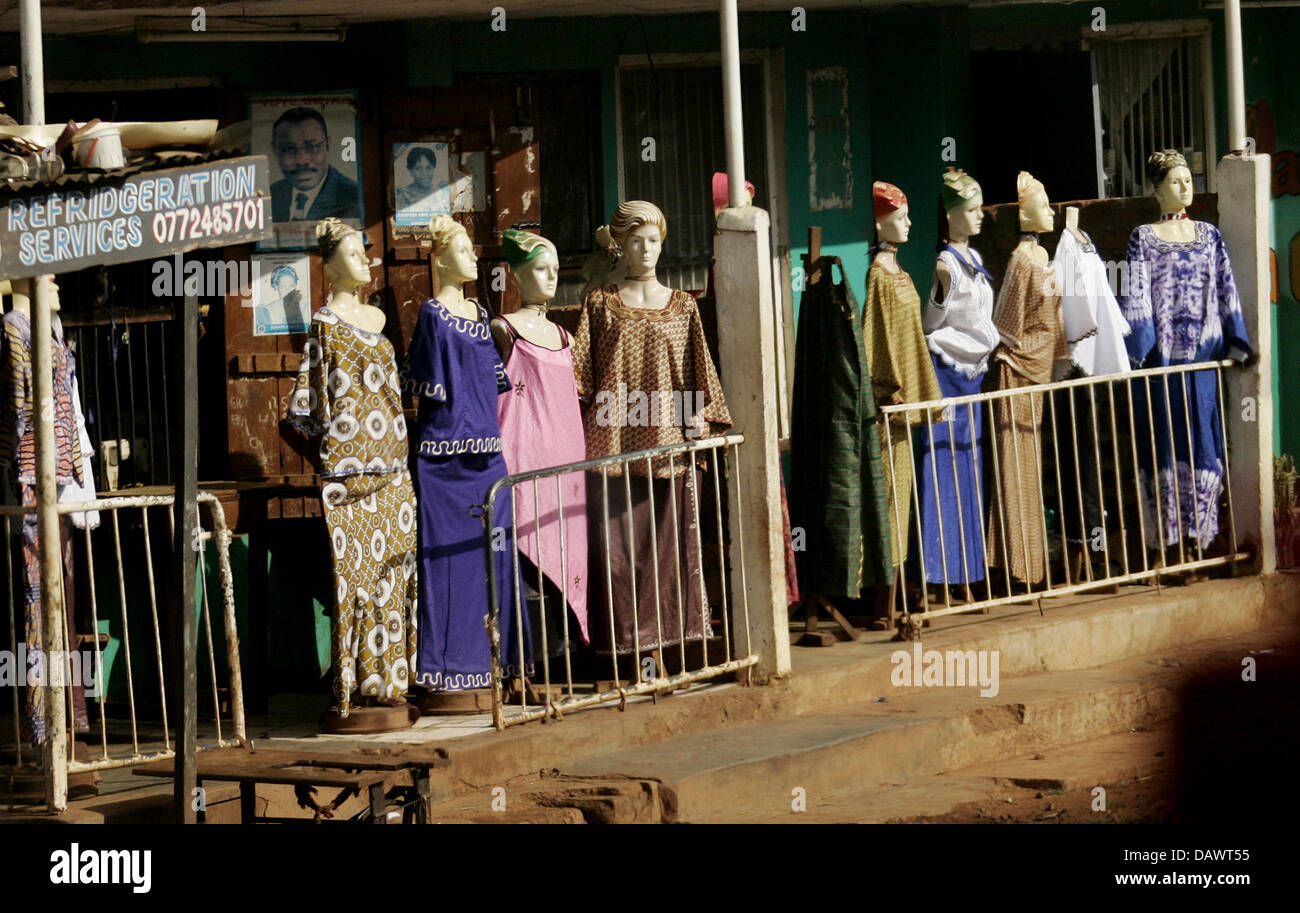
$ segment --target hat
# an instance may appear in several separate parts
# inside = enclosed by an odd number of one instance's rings
[[[977,181],[961,169],[949,166],[943,176],[942,199],[945,211],[950,211],[955,208],[973,203],[977,205],[982,204],[982,191]]]
[[[715,216],[722,210],[729,207],[729,175],[724,172],[715,172],[712,178],[712,188]],[[745,185],[752,199],[756,192],[753,183],[746,179]]]
[[[907,196],[896,186],[882,181],[875,181],[872,186],[874,205],[874,213],[876,218],[881,218],[908,204]]]

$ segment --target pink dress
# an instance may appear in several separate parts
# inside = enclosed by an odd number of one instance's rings
[[[506,368],[513,387],[498,398],[498,413],[504,457],[511,474],[544,469],[585,460],[587,455],[571,347],[567,333],[559,327],[563,346],[556,351],[523,339],[508,321],[503,320],[514,342]],[[515,516],[519,552],[535,564],[565,597],[579,624],[583,643],[589,643],[587,608],[587,527],[584,473],[574,472],[558,477],[562,506],[557,491],[556,476],[515,485]],[[561,548],[560,507],[563,511],[563,549]]]

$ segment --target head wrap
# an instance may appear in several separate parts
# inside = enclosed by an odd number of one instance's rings
[[[509,229],[503,232],[503,246],[507,262],[511,269],[517,271],[530,261],[538,257],[545,251],[550,250],[554,255],[556,251],[553,243],[539,235],[530,232],[514,229]]]
[[[877,219],[881,218],[908,204],[907,197],[897,186],[881,181],[875,181],[872,186],[874,205],[874,214]]]
[[[977,181],[963,170],[950,166],[943,176],[942,199],[944,211],[950,211],[956,208],[972,204],[981,205],[983,201],[981,188]]]
[[[723,172],[715,172],[712,178],[712,190],[715,218],[722,209],[729,208],[729,175]],[[746,180],[745,185],[751,199],[754,197],[756,191],[752,182]]]
[[[1023,207],[1038,193],[1046,194],[1045,188],[1043,184],[1026,171],[1020,171],[1017,178],[1017,187],[1018,205]]]
[[[1158,187],[1165,179],[1170,171],[1179,166],[1187,167],[1187,161],[1181,153],[1173,149],[1164,149],[1152,153],[1148,158],[1146,168],[1147,178],[1154,187]]]

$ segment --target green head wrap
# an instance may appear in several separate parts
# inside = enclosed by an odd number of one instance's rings
[[[981,205],[983,201],[981,187],[975,179],[960,169],[950,167],[943,175],[942,199],[944,210],[949,211],[959,207],[972,204]]]
[[[518,270],[530,261],[541,255],[543,251],[554,248],[549,241],[539,235],[516,229],[509,229],[503,232],[503,247],[508,264],[512,270]]]

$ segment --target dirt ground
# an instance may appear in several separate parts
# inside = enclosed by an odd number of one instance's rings
[[[945,815],[894,819],[888,823],[1023,824],[1138,823],[1171,823],[1174,819],[1174,805],[1171,799],[1175,785],[1172,777],[1166,770],[1152,775],[1132,779],[1106,788],[1105,811],[1093,810],[1095,800],[1089,788],[1060,791],[1023,788],[1006,782],[993,798],[961,804]]]

